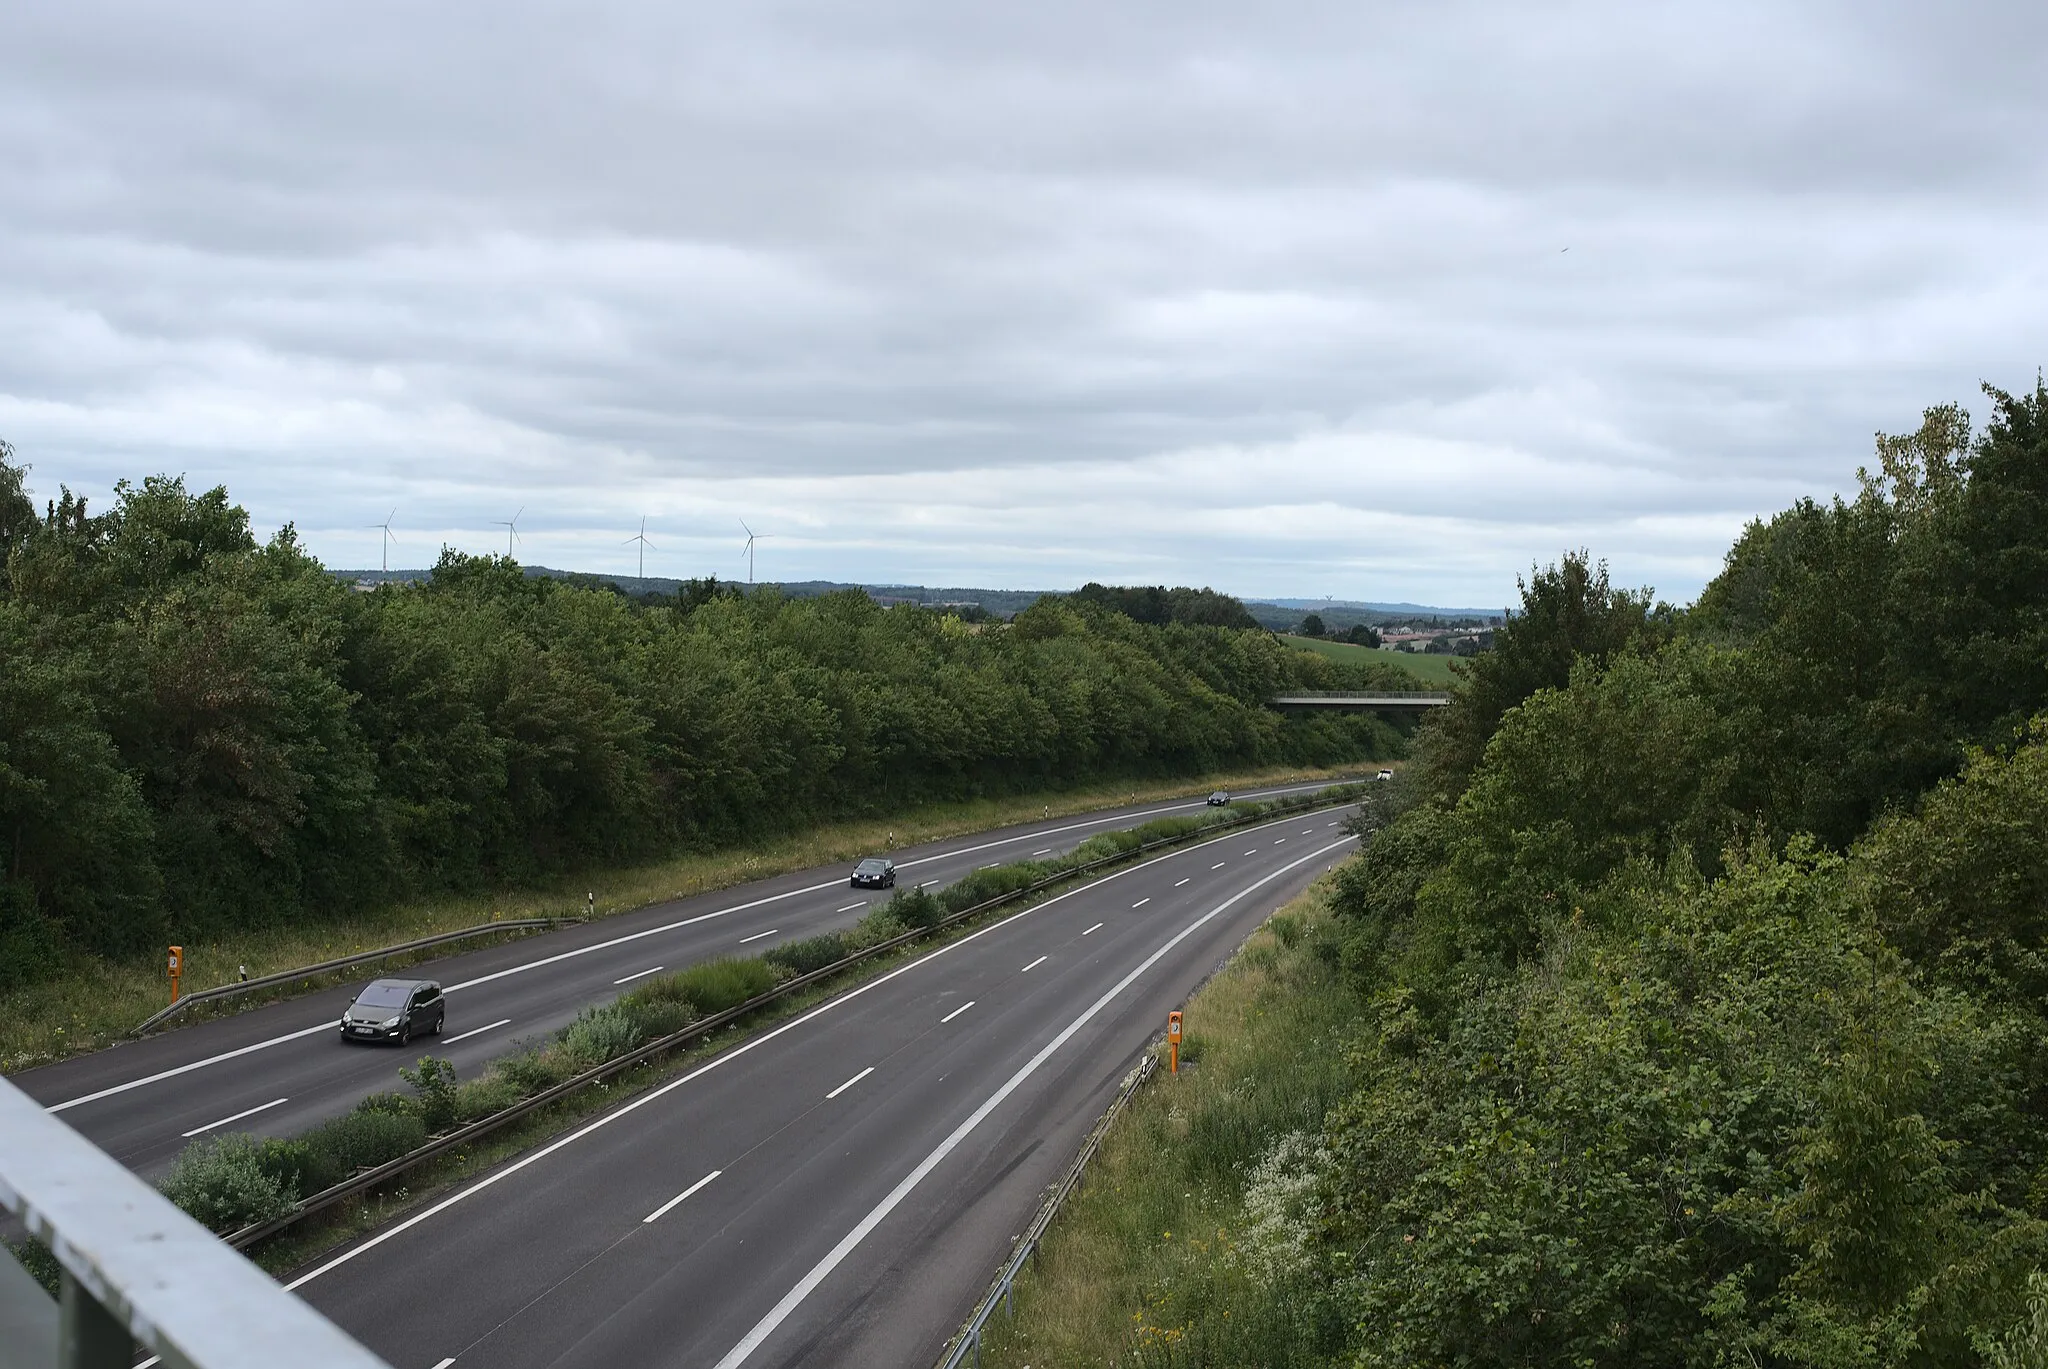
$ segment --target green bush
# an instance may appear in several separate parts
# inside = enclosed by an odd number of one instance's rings
[[[937,898],[921,887],[898,890],[882,910],[887,917],[907,929],[932,927],[946,915],[946,909]]]
[[[941,899],[949,913],[962,911],[1000,896],[1016,892],[1050,876],[1062,873],[1067,867],[1056,863],[1025,860],[976,870],[942,891]]]
[[[768,991],[779,981],[776,968],[761,958],[721,958],[692,966],[676,974],[654,981],[626,996],[623,1002],[634,1002],[659,997],[688,1001],[705,1015],[718,1013]]]
[[[590,1068],[627,1053],[642,1040],[641,1027],[631,1012],[619,1005],[602,1005],[584,1009],[562,1034],[562,1049],[583,1068]]]
[[[382,1164],[418,1148],[427,1138],[426,1127],[412,1110],[394,1111],[382,1107],[366,1108],[360,1105],[356,1110],[310,1129],[301,1139],[309,1146],[315,1162],[307,1181],[311,1189],[325,1188],[364,1168]]]
[[[159,1187],[169,1200],[209,1229],[224,1233],[281,1216],[292,1209],[296,1197],[286,1191],[278,1176],[268,1171],[261,1157],[261,1143],[245,1133],[203,1139],[183,1151]]]
[[[786,970],[793,976],[805,974],[832,964],[851,953],[844,934],[832,932],[774,947],[764,954],[764,959]]]
[[[493,1074],[510,1082],[523,1097],[538,1093],[563,1081],[574,1072],[573,1062],[561,1053],[548,1048],[548,1043],[536,1043],[496,1061],[493,1066]]]
[[[429,1134],[441,1132],[454,1124],[457,1111],[457,1083],[454,1069],[449,1062],[433,1057],[422,1057],[416,1068],[400,1068],[400,1077],[415,1090],[417,1114]]]
[[[463,1084],[456,1090],[455,1109],[455,1122],[465,1125],[491,1115],[518,1102],[526,1095],[515,1082],[500,1071],[494,1070],[483,1077]]]
[[[39,1240],[31,1237],[18,1242],[9,1243],[7,1248],[27,1272],[53,1296],[60,1291],[62,1267],[47,1246]]]

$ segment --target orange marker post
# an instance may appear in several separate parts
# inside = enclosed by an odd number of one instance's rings
[[[174,1004],[179,998],[182,969],[183,951],[181,946],[172,945],[168,949],[168,968],[171,990],[171,1000]]]
[[[1172,1010],[1169,1014],[1167,1037],[1170,1049],[1170,1061],[1171,1073],[1178,1074],[1178,1052],[1182,1037],[1182,1012]]]

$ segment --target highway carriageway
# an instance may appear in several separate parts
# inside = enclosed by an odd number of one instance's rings
[[[932,1363],[1139,1054],[1191,992],[1267,915],[1356,848],[1336,810],[1279,819],[1149,859],[987,926],[727,1051],[297,1272],[286,1284],[396,1366],[441,1369],[469,1366],[918,1366]]]
[[[398,969],[393,975],[439,980],[448,994],[448,1020],[442,1037],[415,1037],[407,1050],[340,1042],[336,1025],[343,1009],[374,970],[349,984],[13,1075],[11,1081],[131,1169],[157,1176],[194,1137],[233,1131],[288,1136],[341,1113],[372,1092],[400,1087],[396,1071],[426,1053],[447,1059],[466,1080],[526,1038],[559,1029],[585,1007],[613,1000],[642,978],[717,957],[760,953],[780,943],[850,926],[893,892],[849,888],[847,865],[798,872]],[[889,852],[899,867],[898,888],[948,884],[981,866],[1067,852],[1090,836],[1160,817],[1204,811],[1203,799],[1168,801],[1020,825]],[[1324,783],[1243,792],[1245,799],[1313,791]]]

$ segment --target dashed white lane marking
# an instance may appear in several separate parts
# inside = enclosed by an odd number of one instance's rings
[[[693,1195],[705,1187],[722,1174],[722,1170],[714,1170],[667,1202],[643,1219],[643,1224],[651,1224]],[[453,1361],[443,1361],[448,1364]]]
[[[1178,888],[1189,882],[1191,877],[1187,878],[1184,878],[1176,882],[1173,887]]]
[[[949,1023],[975,1005],[976,1001],[970,1000],[941,1019],[941,1025]]]
[[[456,992],[716,918],[842,885],[842,878],[827,882],[806,886],[656,926],[542,958],[444,987],[444,992]],[[335,1029],[331,1020],[197,1060],[54,1104],[45,1110],[54,1114],[256,1052]],[[970,854],[1019,841],[1203,806],[1200,802],[1188,802],[1094,819],[900,862],[899,868]],[[1257,791],[1261,794],[1279,794],[1326,787],[1317,783]]]
[[[968,946],[1093,889],[1176,857],[1168,853],[1126,868],[1032,906],[1009,918],[989,925],[881,975],[790,1020],[707,1060],[704,1064],[643,1093],[581,1127],[487,1174],[481,1179],[348,1248],[284,1285],[292,1292],[498,1185],[596,1132],[623,1121],[709,1073],[725,1067],[913,972],[927,967]],[[1356,838],[1347,836],[1272,873],[1187,927],[1127,977],[1086,1016],[1059,1037],[960,1129],[908,1181],[849,1238],[756,1328],[736,1360],[730,1353],[724,1365],[738,1364],[778,1324],[910,1190],[1041,1063],[1112,998],[1194,930],[1245,895]],[[149,1369],[147,1361],[135,1369]]]
[[[1033,858],[1051,853],[1054,848],[1044,848],[1030,853]]]
[[[1281,837],[1276,839],[1275,837],[1274,844],[1284,844],[1288,839]]]
[[[738,944],[744,944],[778,934],[779,929],[770,929],[741,938]]]
[[[1132,905],[1133,910],[1144,906],[1152,900],[1149,896],[1139,900]]]
[[[433,1369],[447,1369],[456,1362],[454,1357],[448,1357],[443,1359],[433,1366]]]
[[[1211,867],[1212,871],[1222,869],[1228,862],[1219,862]]]
[[[1252,848],[1242,853],[1246,855],[1256,854],[1259,848]]]
[[[281,1097],[272,1101],[215,1121],[182,1133],[183,1138],[190,1138],[222,1126],[238,1121],[282,1104],[289,1099]]]
[[[1184,927],[1128,973],[1035,1054],[934,1149],[824,1257],[716,1364],[715,1369],[738,1369],[772,1335],[827,1277],[992,1113],[1016,1092],[1040,1067],[1121,994],[1190,935],[1260,887],[1323,855],[1317,851],[1277,870]]]
[[[842,913],[866,906],[868,900],[864,900],[833,910],[837,913]]]
[[[941,882],[937,880],[930,880],[917,885],[918,888],[926,888],[933,887]]]
[[[615,987],[661,971],[666,966],[657,965],[646,969],[642,970],[612,981]]]
[[[1098,930],[1105,924],[1100,921],[1083,932],[1082,935],[1091,935],[1093,931]]]
[[[1049,955],[1043,955],[1021,968],[1020,973],[1028,972],[1040,964],[1049,959]]]
[[[495,1029],[510,1024],[513,1019],[501,1019],[486,1025],[449,1037],[442,1038],[441,1045],[449,1045]]]
[[[847,1090],[874,1072],[875,1067],[869,1066],[846,1081],[826,1095],[827,1100],[835,1099]]]

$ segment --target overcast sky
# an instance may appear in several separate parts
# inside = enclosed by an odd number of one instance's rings
[[[1850,487],[1876,430],[1910,429],[1925,405],[1957,398],[1982,417],[1978,381],[2027,386],[2048,356],[2048,4],[1527,3],[821,4],[102,4],[34,0],[0,7],[0,426],[47,495],[63,481],[103,502],[115,479],[163,470],[229,488],[266,534],[288,518],[330,566],[378,565],[381,520],[395,507],[393,565],[430,565],[440,546],[499,551],[518,507],[525,561],[631,572],[644,515],[650,575],[743,574],[741,519],[761,532],[760,577],[1066,588],[1086,580],[1207,584],[1240,593],[1497,605],[1531,562],[1586,544],[1624,580],[1689,600],[1747,518]]]

